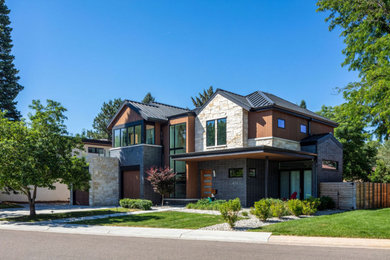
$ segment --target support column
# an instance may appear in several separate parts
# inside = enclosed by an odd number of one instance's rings
[[[265,182],[264,191],[264,197],[267,198],[268,198],[268,185],[269,169],[269,159],[268,157],[269,156],[265,157],[265,173],[264,184]]]

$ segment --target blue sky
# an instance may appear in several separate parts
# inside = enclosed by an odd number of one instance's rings
[[[256,90],[261,90],[275,94],[295,103],[306,100],[309,109],[316,111],[323,105],[337,105],[344,101],[335,89],[357,79],[357,74],[340,66],[344,58],[341,51],[344,47],[338,31],[329,32],[324,20],[325,14],[316,12],[315,1],[199,1],[144,1],[117,0],[113,1],[81,0],[7,0],[7,5],[11,10],[15,63],[20,72],[20,82],[25,88],[18,97],[18,108],[24,116],[28,114],[28,106],[33,99],[51,99],[61,102],[68,110],[68,128],[71,133],[79,133],[83,129],[89,129],[103,102],[117,97],[140,101],[149,90],[159,102],[192,108],[191,97],[210,85],[242,94],[248,94]]]

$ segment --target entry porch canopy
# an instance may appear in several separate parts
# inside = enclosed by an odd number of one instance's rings
[[[266,146],[258,146],[254,147],[235,148],[214,150],[198,152],[194,152],[179,154],[171,155],[171,159],[179,161],[195,162],[199,161],[220,160],[236,159],[241,158],[256,159],[260,159],[281,161],[304,160],[311,160],[316,158],[317,154],[274,147]]]

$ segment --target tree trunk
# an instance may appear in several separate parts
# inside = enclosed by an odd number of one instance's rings
[[[27,194],[29,203],[30,213],[30,217],[32,217],[36,216],[35,203],[37,188],[38,187],[34,186],[33,194],[31,196],[31,193],[29,189],[27,189]]]
[[[162,202],[161,206],[165,205],[164,204],[164,194],[162,194]]]

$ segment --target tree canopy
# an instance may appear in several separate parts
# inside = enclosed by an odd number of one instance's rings
[[[343,89],[347,103],[353,106],[360,105],[364,106],[368,121],[374,132],[380,139],[388,139],[390,135],[390,24],[390,2],[386,0],[319,0],[317,3],[318,9],[317,11],[330,13],[326,20],[329,24],[329,29],[333,30],[337,28],[342,30],[341,35],[346,46],[343,52],[345,59],[342,65],[360,73],[361,82],[351,83]]]
[[[142,103],[147,104],[151,102],[155,102],[155,98],[152,96],[151,92],[148,92],[145,96],[143,100],[142,99]]]
[[[122,99],[118,98],[113,100],[109,100],[108,102],[104,102],[99,113],[98,114],[94,119],[93,124],[93,130],[91,131],[87,131],[87,136],[88,138],[99,139],[106,139],[111,140],[112,134],[107,128],[107,126],[118,111],[123,102]]]
[[[67,110],[57,102],[48,100],[46,106],[42,105],[40,101],[34,101],[30,107],[35,112],[29,114],[29,124],[24,121],[12,121],[6,118],[3,112],[0,116],[0,188],[7,188],[25,194],[28,198],[30,206],[30,215],[35,216],[35,201],[38,187],[53,189],[55,188],[54,184],[58,182],[66,184],[76,189],[84,189],[88,188],[90,177],[87,164],[84,158],[75,157],[77,153],[75,149],[83,149],[83,146],[79,138],[69,137],[64,122],[66,118],[64,112]]]
[[[305,100],[301,100],[301,102],[299,106],[302,108],[306,108],[305,109],[307,108],[306,101]]]
[[[12,28],[10,27],[11,21],[10,23],[9,15],[10,11],[5,4],[5,0],[0,0],[0,69],[0,112],[5,112],[5,117],[12,120],[19,120],[21,115],[19,111],[16,108],[17,103],[15,99],[19,93],[23,88],[18,82],[20,78],[18,75],[19,71],[15,68],[14,63],[14,57],[11,53],[13,47],[12,42],[11,36]]]
[[[377,151],[377,146],[376,142],[370,142],[371,136],[366,129],[366,124],[363,109],[355,108],[347,104],[341,104],[343,105],[332,107],[323,106],[319,114],[332,120],[340,124],[335,130],[334,135],[343,145],[343,178],[350,181],[359,180],[367,181],[374,165]]]
[[[195,107],[200,107],[208,101],[210,97],[214,94],[214,91],[212,86],[211,85],[208,89],[204,89],[203,92],[204,93],[199,93],[197,97],[191,97],[193,103]]]

